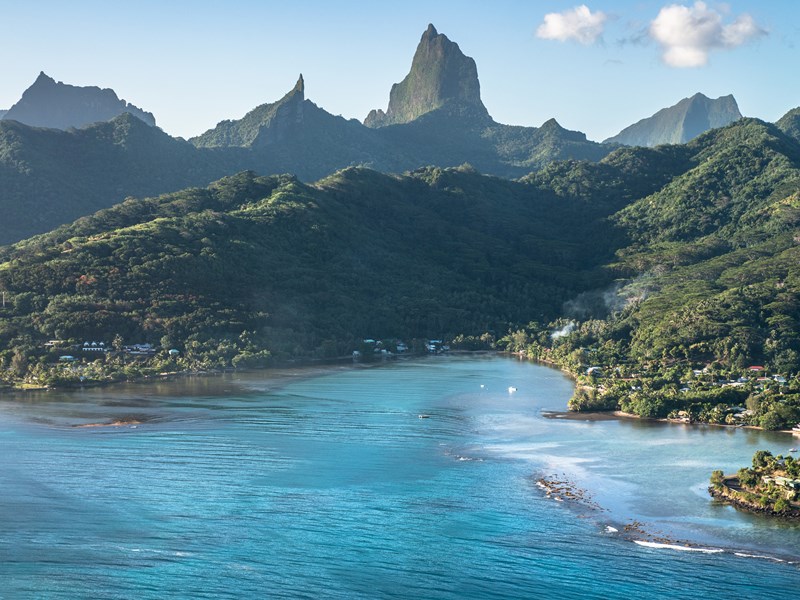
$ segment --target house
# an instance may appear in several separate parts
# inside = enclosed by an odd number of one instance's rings
[[[753,366],[749,366],[747,370],[755,372],[760,372],[765,370],[765,366],[754,365]]]
[[[598,366],[591,366],[593,367],[589,367],[586,371],[586,375],[591,376],[602,376],[602,368]]]
[[[778,485],[792,489],[800,489],[800,479],[793,479],[785,477],[780,476],[776,476],[773,481]]]
[[[105,342],[89,342],[87,341],[83,343],[82,351],[87,352],[97,352],[101,353],[106,352]]]
[[[155,354],[156,350],[153,345],[148,343],[142,344],[135,344],[131,346],[126,346],[123,350],[127,353],[133,355],[151,355]]]
[[[440,352],[443,348],[442,347],[443,341],[439,339],[429,340],[426,345],[427,350],[432,353],[436,353]]]

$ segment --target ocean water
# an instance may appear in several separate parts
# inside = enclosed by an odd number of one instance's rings
[[[560,598],[796,598],[800,574],[800,525],[745,514],[713,502],[705,492],[711,469],[733,470],[748,463],[756,448],[784,454],[793,444],[792,436],[728,429],[612,420],[595,422],[547,418],[546,412],[564,410],[573,384],[556,370],[498,357],[451,357],[389,363],[378,367],[298,373],[277,383],[270,372],[2,398],[0,406],[0,598],[535,598],[555,595]],[[547,496],[537,479],[567,481],[584,499],[571,501],[562,490]],[[78,427],[120,419],[130,424],[113,427]]]

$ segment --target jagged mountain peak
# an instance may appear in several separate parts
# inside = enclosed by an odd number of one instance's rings
[[[475,61],[462,53],[458,45],[436,30],[430,23],[422,36],[415,52],[409,74],[400,82],[392,86],[388,108],[385,112],[380,109],[371,111],[364,122],[369,128],[410,122],[425,114],[449,105],[456,105],[469,108],[468,113],[473,114],[477,111],[488,120],[488,114],[480,98],[480,88]]]
[[[292,91],[301,94],[303,99],[305,98],[304,94],[305,92],[304,79],[302,73],[301,73]]]
[[[306,103],[304,78],[301,73],[294,86],[277,102],[263,104],[253,109],[240,119],[222,121],[214,128],[190,140],[197,147],[252,147],[256,145],[266,145],[290,135],[291,130],[304,121]]]
[[[32,126],[62,129],[82,127],[92,123],[110,120],[125,112],[130,113],[150,126],[156,125],[153,115],[119,98],[113,89],[104,89],[94,86],[81,87],[59,82],[41,71],[34,82],[22,95],[21,99],[8,110],[2,118],[21,122]]]
[[[684,143],[711,129],[726,126],[742,117],[735,99],[731,94],[712,99],[699,92],[691,96],[683,99],[674,105],[660,110],[650,117],[641,120],[625,128],[618,134],[605,140],[604,143],[618,143],[631,146],[647,146],[651,147],[667,143]]]
[[[544,131],[552,131],[557,132],[562,131],[566,131],[557,121],[555,118],[550,118],[541,125],[540,129]]]
[[[429,23],[427,28],[423,35],[423,39],[430,39],[439,35],[437,30],[433,24]]]
[[[44,71],[40,71],[40,73],[37,78],[34,82],[33,86],[49,84],[52,85],[57,85],[55,79],[47,75]]]

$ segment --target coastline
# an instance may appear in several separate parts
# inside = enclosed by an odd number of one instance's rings
[[[94,381],[54,386],[31,386],[20,387],[14,386],[0,387],[0,398],[22,395],[47,392],[69,391],[111,387],[123,385],[155,383],[193,377],[215,377],[237,373],[271,373],[276,375],[276,379],[289,379],[297,377],[301,372],[312,376],[332,371],[338,368],[370,368],[381,365],[387,360],[399,360],[416,359],[428,356],[427,354],[416,354],[412,355],[394,355],[386,359],[367,362],[356,362],[349,356],[326,359],[293,359],[284,361],[262,368],[237,369],[233,368],[201,370],[187,370],[168,372],[116,380]],[[449,354],[473,354],[468,351],[456,351]],[[486,351],[477,351],[474,353],[486,353]]]
[[[799,432],[785,429],[781,430],[766,430],[760,426],[748,425],[733,425],[722,423],[688,422],[682,420],[665,418],[649,418],[622,411],[617,410],[613,411],[590,411],[586,412],[574,411],[543,411],[542,416],[549,419],[554,419],[586,421],[631,420],[654,423],[659,423],[699,427],[717,427],[731,429],[743,429],[761,431],[769,433],[781,433],[793,436],[799,436]]]
[[[545,474],[540,472],[529,477],[544,498],[561,504],[576,515],[580,519],[589,519],[597,525],[603,535],[616,537],[620,540],[654,550],[664,550],[713,554],[732,554],[736,556],[762,559],[795,565],[800,563],[800,556],[766,549],[744,548],[711,542],[690,541],[666,532],[654,530],[646,523],[636,518],[608,518],[606,509],[595,502],[591,491],[580,487],[566,475]],[[718,502],[731,504],[744,512],[768,514],[770,518],[784,518],[788,522],[795,523],[800,516],[800,512],[790,516],[771,513],[767,510],[754,511],[732,499],[714,498]]]
[[[784,519],[787,521],[795,522],[800,521],[800,509],[793,509],[786,512],[777,512],[769,506],[762,506],[758,503],[749,501],[739,496],[728,484],[738,479],[733,475],[728,475],[723,477],[723,482],[719,487],[709,486],[708,489],[709,494],[717,501],[731,505],[737,509],[749,513],[759,514],[773,518]]]

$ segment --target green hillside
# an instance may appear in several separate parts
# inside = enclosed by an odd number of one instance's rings
[[[688,415],[680,418],[720,421],[746,414],[747,422],[775,428],[800,420],[800,197],[800,144],[774,125],[747,118],[683,145],[619,149],[598,162],[557,161],[517,182],[485,176],[466,166],[454,169],[424,168],[397,177],[351,167],[310,185],[288,175],[260,177],[246,171],[210,185],[149,199],[128,201],[45,234],[0,250],[0,286],[8,301],[0,317],[0,344],[8,378],[51,377],[53,356],[41,349],[46,339],[146,342],[181,350],[182,367],[263,364],[268,356],[281,358],[334,356],[348,353],[364,339],[458,338],[459,334],[503,338],[501,346],[558,364],[580,377],[575,409],[620,408],[645,416]]]
[[[788,112],[776,122],[776,126],[789,136],[795,140],[800,142],[800,107],[792,109]]]
[[[582,378],[572,405],[575,409],[619,408],[647,417],[676,415],[686,419],[751,423],[771,428],[790,427],[800,420],[800,386],[795,378],[800,367],[800,145],[772,125],[748,118],[723,129],[713,131],[684,146],[660,147],[649,156],[662,165],[672,164],[680,172],[669,178],[669,168],[662,172],[666,184],[654,193],[645,193],[610,217],[620,241],[615,260],[605,266],[616,278],[615,286],[580,295],[564,305],[563,319],[543,328],[532,324],[505,339],[509,348],[561,364]],[[639,148],[613,154],[599,165],[567,170],[567,196],[597,199],[629,192],[635,176],[653,172],[641,159],[646,157]],[[636,167],[615,187],[613,173],[605,172],[596,180],[606,163],[622,160]],[[747,415],[735,418],[737,408]]]
[[[145,196],[195,185],[204,185],[232,171],[236,158],[209,152],[203,153],[187,142],[176,139],[126,113],[110,121],[68,131],[32,127],[10,120],[0,120],[0,211],[4,217],[0,221],[0,244],[6,244],[45,231],[121,201],[128,196]]]
[[[146,200],[131,200],[43,236],[7,248],[0,253],[0,286],[10,300],[0,324],[0,341],[7,363],[20,347],[48,339],[145,341],[176,347],[195,357],[222,357],[223,364],[245,349],[267,350],[280,357],[348,354],[360,338],[448,337],[461,332],[505,331],[512,323],[556,317],[562,303],[576,292],[602,285],[604,274],[593,269],[603,257],[602,245],[588,248],[580,243],[594,223],[582,223],[580,205],[562,203],[557,197],[528,185],[482,176],[468,169],[450,170],[426,169],[399,178],[361,169],[348,169],[311,186],[290,177],[257,177],[248,171],[209,186]]]

